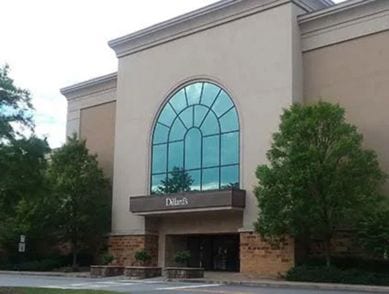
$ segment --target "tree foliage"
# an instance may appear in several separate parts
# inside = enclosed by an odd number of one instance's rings
[[[93,247],[109,229],[110,217],[110,190],[108,180],[104,178],[102,170],[99,168],[96,156],[89,154],[85,141],[80,141],[74,136],[69,138],[67,143],[55,151],[51,158],[51,162],[48,172],[49,179],[52,185],[54,193],[54,197],[57,204],[56,216],[58,228],[58,233],[62,240],[71,244],[73,256],[73,268],[77,267],[77,255],[81,249]]]
[[[294,105],[282,114],[279,129],[273,136],[271,148],[266,155],[270,164],[258,166],[256,173],[258,180],[258,185],[255,190],[260,212],[256,226],[257,230],[266,237],[279,237],[287,234],[297,237],[322,239],[326,252],[327,263],[330,264],[330,244],[335,230],[341,227],[355,224],[356,220],[367,211],[373,207],[378,198],[378,190],[385,177],[384,173],[380,170],[375,152],[362,149],[362,135],[357,131],[356,127],[346,122],[344,110],[340,106],[322,102],[308,106]]]
[[[357,228],[357,239],[360,245],[376,257],[388,259],[389,257],[389,201],[387,200],[381,202],[377,208],[366,213],[358,223]]]
[[[47,166],[47,162],[46,158],[50,149],[46,141],[32,136],[33,137],[13,140],[12,143],[0,145],[0,168],[1,172],[0,183],[0,246],[9,250],[11,255],[16,252],[16,247],[18,240],[20,234],[27,235],[29,244],[28,250],[29,254],[37,254],[39,249],[37,244],[34,248],[34,243],[38,240],[43,239],[44,235],[48,233],[47,229],[50,223],[48,219],[50,206],[49,205],[49,198],[50,190],[47,184],[45,175]]]
[[[9,76],[9,68],[7,65],[0,68],[0,143],[14,139],[15,139],[16,135],[22,135],[21,131],[24,126],[32,130],[33,126],[32,117],[32,112],[33,108],[31,103],[31,99],[29,91],[15,86],[14,81]]]
[[[174,167],[173,170],[170,175],[166,180],[161,180],[161,184],[158,186],[157,193],[160,194],[165,194],[191,191],[191,186],[193,182],[193,180],[189,174],[182,169],[178,167]]]

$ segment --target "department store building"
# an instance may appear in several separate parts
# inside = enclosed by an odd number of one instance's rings
[[[221,270],[272,275],[284,272],[295,263],[295,243],[289,238],[279,246],[272,246],[261,239],[252,229],[259,213],[253,189],[257,182],[255,172],[257,165],[266,163],[266,153],[270,146],[273,132],[277,130],[282,110],[294,103],[310,104],[320,100],[338,103],[346,109],[347,119],[363,132],[365,145],[377,151],[382,168],[389,173],[389,0],[350,0],[336,5],[330,0],[225,0],[108,42],[118,57],[118,71],[61,89],[68,101],[67,134],[76,133],[87,140],[87,147],[95,154],[113,186],[112,229],[109,239],[110,250],[118,264],[132,265],[136,250],[145,249],[152,255],[152,265],[174,266],[174,253],[183,250],[191,251],[190,265],[211,270]]]

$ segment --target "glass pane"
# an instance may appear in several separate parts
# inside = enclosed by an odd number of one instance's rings
[[[161,188],[160,190],[159,188],[161,187],[162,183],[161,181],[165,181],[166,179],[166,174],[162,174],[158,175],[153,175],[152,178],[152,186],[151,188],[152,194],[162,194]]]
[[[166,165],[167,163],[167,144],[160,144],[162,145],[157,145],[153,146],[152,169],[152,174],[156,173],[165,172],[167,167]]]
[[[184,89],[182,89],[173,96],[169,101],[169,102],[176,111],[178,113],[182,110],[187,106]]]
[[[201,104],[205,105],[210,107],[211,106],[220,90],[221,89],[217,86],[213,84],[209,83],[204,83],[203,93],[201,97]]]
[[[189,107],[180,114],[180,118],[181,118],[185,125],[188,129],[192,127],[193,125],[193,107]]]
[[[225,114],[219,120],[221,127],[221,131],[224,132],[239,130],[238,118],[237,113],[235,108],[234,108],[230,110]]]
[[[177,118],[173,124],[173,125],[170,130],[170,135],[168,140],[170,141],[179,140],[183,140],[187,130],[184,126],[180,119]]]
[[[204,83],[196,83],[189,85],[185,88],[189,105],[199,104],[202,88],[202,84]]]
[[[166,143],[168,139],[167,137],[168,137],[169,128],[167,128],[167,127],[157,123],[155,127],[153,140],[153,144],[160,143]]]
[[[204,117],[207,113],[208,112],[208,108],[204,106],[198,105],[195,106],[194,121],[194,126],[199,127],[204,118]]]
[[[202,190],[210,190],[219,189],[219,168],[213,168],[209,169],[205,169],[203,170],[202,179]]]
[[[176,115],[172,108],[169,104],[166,104],[161,113],[158,119],[158,122],[160,122],[165,125],[170,126],[173,121],[173,120],[176,116]]]
[[[227,94],[223,91],[222,91],[218,97],[215,103],[212,108],[215,112],[218,117],[219,117],[229,109],[233,106],[233,104],[231,100]]]
[[[203,165],[204,167],[217,166],[219,165],[219,135],[215,135],[217,136],[205,137],[203,139]]]
[[[189,176],[192,182],[190,191],[200,191],[200,170],[196,170],[192,171],[188,171],[187,173]]]
[[[185,168],[186,170],[191,169],[200,168],[201,160],[201,143],[202,139],[200,131],[197,129],[193,129],[189,130],[185,138]]]
[[[169,146],[169,154],[168,161],[169,171],[171,171],[174,169],[173,168],[177,167],[181,169],[183,168],[183,153],[184,145],[183,141],[181,141],[179,142],[170,143]]]
[[[223,167],[221,169],[221,189],[231,188],[234,187],[238,188],[239,186],[239,167],[240,166],[236,165],[235,166]]]
[[[219,127],[219,123],[217,119],[213,113],[211,112],[209,112],[202,124],[201,129],[202,132],[204,136],[207,135],[218,134],[220,131]]]
[[[232,132],[234,133],[223,134],[221,137],[221,165],[230,164],[234,164],[239,162],[239,132]]]

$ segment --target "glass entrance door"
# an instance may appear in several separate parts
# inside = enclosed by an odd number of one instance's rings
[[[206,270],[221,271],[239,271],[239,234],[224,234],[222,235],[200,235],[188,236],[187,242],[188,242],[187,246],[192,256],[189,265],[195,267],[202,267]]]

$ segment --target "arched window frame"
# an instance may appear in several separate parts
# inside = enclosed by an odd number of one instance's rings
[[[179,87],[169,96],[160,109],[157,115],[152,129],[151,142],[150,180],[150,191],[153,195],[153,176],[160,174],[165,174],[165,179],[169,178],[169,173],[171,173],[171,169],[169,169],[169,145],[178,142],[183,142],[183,172],[200,171],[200,189],[195,189],[195,191],[218,190],[230,188],[239,188],[240,184],[240,122],[237,108],[230,94],[221,86],[213,81],[205,80],[196,80],[185,84]],[[186,137],[192,128],[199,130],[201,137],[201,162],[199,168],[190,168],[186,169],[185,165]],[[204,138],[218,136],[218,164],[214,166],[203,166],[204,157],[203,150]],[[222,164],[222,135],[236,134],[237,145],[236,152],[236,162],[228,164]],[[162,172],[154,172],[154,146],[159,145],[166,145],[167,150],[166,153],[166,169]],[[203,189],[204,170],[208,170],[218,168],[218,187],[213,189]],[[236,167],[236,185],[228,187],[222,185],[222,168]],[[210,135],[204,135],[201,129],[201,127],[211,112],[216,118],[217,122],[218,132]],[[235,112],[237,128],[231,131],[222,131],[222,126],[220,119],[234,109]],[[218,92],[210,105],[201,104],[203,92],[205,85],[210,85],[218,88]],[[202,83],[201,91],[199,99],[199,103],[189,104],[189,100],[187,90],[189,86]],[[177,119],[187,129],[183,139],[174,140],[170,140],[171,131]],[[225,95],[231,103],[231,106],[218,116],[213,108],[218,99],[221,94]],[[159,124],[169,129],[167,141],[162,143],[155,143],[155,133],[158,124]],[[184,91],[185,95],[186,106],[178,112],[172,104],[172,100],[180,91]],[[207,111],[202,120],[199,127],[194,127],[195,114],[194,116],[195,108],[197,105],[207,107]],[[160,118],[167,106],[174,112],[175,116],[170,126],[160,122]],[[188,129],[182,119],[181,114],[192,107],[193,115],[192,113],[193,126]]]

